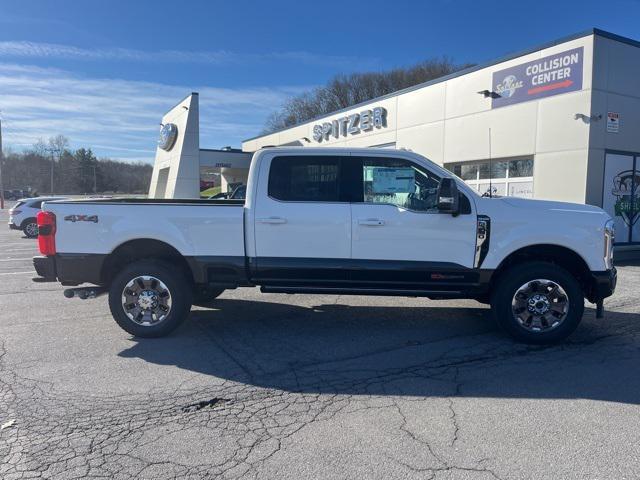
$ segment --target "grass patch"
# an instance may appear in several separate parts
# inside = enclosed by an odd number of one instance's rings
[[[200,192],[200,196],[202,199],[202,197],[206,198],[220,193],[221,192],[221,188],[222,187],[218,186],[216,187],[212,187],[208,189],[204,190]]]

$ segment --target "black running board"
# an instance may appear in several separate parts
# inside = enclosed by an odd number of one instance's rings
[[[263,286],[259,289],[264,293],[304,294],[323,294],[385,296],[425,297],[434,299],[459,298],[468,298],[469,296],[460,291],[417,290],[407,289],[390,289],[368,288],[323,287],[275,286]]]

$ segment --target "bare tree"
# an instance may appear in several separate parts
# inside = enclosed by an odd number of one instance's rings
[[[48,142],[47,150],[54,153],[59,160],[66,149],[67,151],[69,147],[69,142],[68,138],[63,135],[59,134],[49,138],[47,144]]]
[[[410,67],[404,68],[398,68],[383,72],[369,72],[335,76],[324,86],[302,94],[287,101],[279,111],[273,113],[267,120],[264,133],[269,133],[279,129],[289,127],[332,112],[425,82],[450,74],[473,65],[474,64],[456,64],[447,57],[426,60]]]
[[[48,146],[44,139],[43,138],[39,138],[32,146],[30,150],[31,153],[44,157],[48,154],[47,153]]]

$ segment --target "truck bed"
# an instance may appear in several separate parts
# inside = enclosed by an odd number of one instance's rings
[[[202,256],[233,256],[244,257],[244,200],[161,199],[115,198],[106,199],[69,200],[45,203],[42,210],[54,212],[57,220],[56,247],[58,253],[91,254],[106,255],[128,241],[136,239],[152,239],[167,243],[185,257]]]

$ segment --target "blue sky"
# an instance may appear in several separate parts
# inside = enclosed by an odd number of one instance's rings
[[[201,148],[240,146],[241,140],[259,134],[267,116],[291,96],[325,83],[333,74],[386,69],[411,64],[430,57],[447,55],[457,62],[482,62],[594,27],[640,40],[640,0],[489,2],[464,0],[384,1],[269,1],[109,0],[3,0],[0,4],[0,114],[3,120],[5,146],[20,151],[40,138],[62,133],[71,139],[72,147],[89,146],[99,155],[122,159],[153,161],[158,124],[163,113],[191,91],[200,91],[201,115]]]

